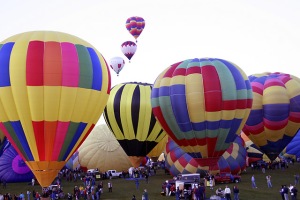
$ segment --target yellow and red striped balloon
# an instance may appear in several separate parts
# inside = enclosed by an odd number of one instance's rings
[[[98,120],[107,102],[110,91],[110,76],[108,67],[104,58],[92,45],[77,37],[66,33],[51,31],[34,31],[17,34],[0,43],[0,129],[6,136],[31,169],[43,187],[48,187],[56,176],[58,171],[62,168],[91,131]]]

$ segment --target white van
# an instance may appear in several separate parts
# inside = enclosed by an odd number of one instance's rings
[[[191,174],[178,174],[177,176],[177,180],[188,180],[195,183],[200,183],[201,178],[199,173],[193,173]]]

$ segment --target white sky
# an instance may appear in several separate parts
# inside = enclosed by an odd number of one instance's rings
[[[300,77],[300,64],[298,60],[300,56],[300,0],[294,0],[170,0],[0,0],[1,4],[0,11],[0,37],[1,41],[11,36],[22,32],[38,30],[48,30],[65,32],[79,37],[90,43],[103,54],[107,62],[113,57],[118,56],[123,57],[127,63],[118,77],[112,70],[112,86],[121,83],[130,81],[153,83],[158,75],[171,64],[187,59],[208,57],[225,59],[235,63],[243,69],[247,75],[268,71],[273,72],[277,71],[291,74]],[[137,50],[130,63],[121,51],[120,46],[126,40],[136,41],[125,28],[126,19],[132,16],[139,16],[144,18],[146,22],[145,28],[138,39]],[[99,123],[104,121],[101,116]]]

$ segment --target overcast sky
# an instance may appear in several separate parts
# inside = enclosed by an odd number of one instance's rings
[[[251,0],[245,1],[229,0],[129,0],[1,0],[0,41],[22,32],[38,30],[47,30],[65,32],[80,37],[93,45],[104,56],[107,61],[116,56],[123,57],[126,62],[125,66],[118,77],[112,70],[112,86],[121,83],[130,81],[153,83],[158,75],[171,64],[187,59],[208,57],[226,59],[241,67],[247,75],[265,72],[284,72],[300,77],[300,64],[298,60],[300,56],[300,0]],[[121,51],[120,46],[126,40],[136,41],[125,28],[126,19],[132,16],[139,16],[144,18],[146,22],[145,28],[138,39],[137,50],[130,63]]]

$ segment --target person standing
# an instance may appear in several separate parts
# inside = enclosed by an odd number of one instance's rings
[[[142,197],[143,200],[149,200],[147,189],[144,189],[144,191]]]
[[[257,188],[255,181],[255,178],[253,174],[251,178],[252,188]]]
[[[268,188],[272,188],[271,177],[272,176],[268,175],[266,176],[267,184]]]
[[[135,183],[137,191],[139,188],[139,182],[138,178],[135,178]]]
[[[234,200],[239,200],[239,188],[236,186],[233,187]]]
[[[108,188],[109,192],[112,192],[112,182],[110,180],[108,183]]]
[[[175,194],[176,200],[180,200],[180,196],[181,192],[179,189],[179,187],[177,187]]]
[[[30,193],[29,188],[26,193],[27,195],[27,199],[30,200],[30,196],[31,192]]]
[[[291,200],[296,200],[297,198],[297,193],[298,191],[295,185],[291,190]]]
[[[132,200],[136,200],[136,196],[134,195],[133,194]]]
[[[226,200],[231,200],[231,192],[230,188],[226,185],[225,190],[224,191]]]

